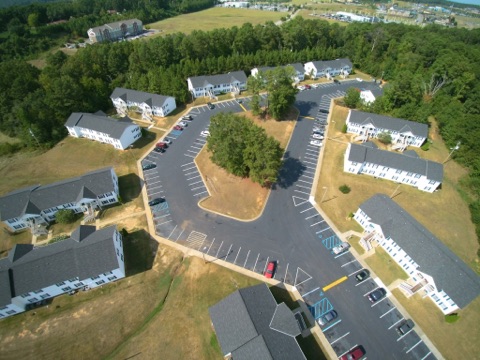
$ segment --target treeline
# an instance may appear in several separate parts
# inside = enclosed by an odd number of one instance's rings
[[[67,1],[40,3],[35,3],[25,6],[14,6],[0,10],[0,31],[6,34],[0,38],[0,61],[23,58],[35,55],[52,47],[58,39],[65,39],[81,37],[86,37],[89,28],[112,22],[133,18],[139,18],[144,24],[164,19],[175,15],[197,11],[214,6],[214,0],[138,0],[134,1],[126,0],[78,0],[73,2]],[[67,22],[54,23],[61,20]]]
[[[147,41],[100,44],[82,49],[74,56],[68,58],[60,52],[47,58],[48,67],[40,71],[20,61],[4,62],[0,64],[0,87],[3,95],[0,99],[0,131],[22,138],[28,144],[35,145],[30,129],[41,144],[53,145],[65,136],[64,122],[72,111],[94,111],[111,107],[109,94],[117,86],[175,96],[179,104],[190,101],[186,80],[189,76],[222,73],[237,70],[249,71],[255,66],[274,65],[349,57],[357,69],[388,81],[384,96],[375,101],[372,111],[426,123],[432,115],[438,120],[442,136],[451,148],[461,141],[461,147],[452,155],[470,170],[470,175],[463,185],[468,196],[473,200],[471,208],[475,223],[480,225],[480,141],[480,47],[480,30],[451,29],[435,26],[420,27],[397,24],[370,24],[352,23],[345,27],[319,20],[305,20],[299,17],[278,27],[271,23],[255,26],[248,24],[230,29],[217,29],[210,32],[194,31],[189,35],[177,34]]]

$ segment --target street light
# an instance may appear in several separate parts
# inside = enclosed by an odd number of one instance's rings
[[[458,141],[456,145],[452,148],[451,149],[450,147],[451,151],[447,157],[442,164],[446,163],[449,159],[453,153],[455,151],[459,149],[460,147],[461,141]]]
[[[329,188],[324,186],[324,188],[323,186],[324,192],[321,199],[320,203],[323,203],[323,201],[327,192],[328,189]]]

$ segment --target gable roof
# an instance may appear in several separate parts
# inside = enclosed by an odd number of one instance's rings
[[[352,64],[350,60],[347,58],[341,58],[341,59],[322,61],[312,61],[312,63],[318,71],[323,71],[330,68],[334,69],[345,68],[343,67],[348,67],[352,68]]]
[[[142,24],[141,20],[135,18],[133,19],[123,20],[115,22],[109,23],[99,26],[90,29],[96,32],[101,31],[99,30],[109,29],[111,30],[120,28],[121,24],[125,24],[128,27],[132,26],[135,22],[138,24]]]
[[[417,174],[425,175],[427,179],[439,182],[443,182],[443,165],[433,161],[422,159],[418,157],[413,157],[411,153],[405,154],[383,150],[364,145],[350,143],[350,151],[348,155],[348,160],[354,162],[362,163],[366,162],[401,170]]]
[[[428,125],[412,121],[396,118],[365,112],[353,110],[350,110],[349,122],[362,125],[369,124],[373,124],[377,128],[386,129],[391,131],[395,131],[400,133],[409,132],[416,136],[427,138],[428,136]]]
[[[41,211],[56,206],[78,201],[85,197],[90,198],[95,198],[98,196],[115,190],[114,187],[111,173],[113,169],[112,166],[87,173],[79,177],[64,180],[43,186],[37,185],[33,187],[17,190],[0,197],[0,220],[3,221],[27,214],[40,214]]]
[[[72,113],[64,125],[67,127],[79,127],[103,133],[108,135],[114,139],[120,139],[121,137],[131,126],[138,127],[131,119],[127,117],[117,120],[109,117],[96,115],[88,113]]]
[[[190,82],[194,88],[203,88],[209,85],[218,85],[227,84],[235,82],[246,83],[247,79],[246,75],[244,71],[236,71],[234,72],[230,72],[226,74],[222,74],[206,76],[189,77]]]
[[[235,360],[248,359],[306,359],[295,338],[301,332],[291,311],[283,304],[278,305],[265,283],[247,288],[244,288],[236,291],[215,305],[209,308],[210,315],[220,344],[224,354],[232,353]]]
[[[16,246],[10,251],[9,256],[0,260],[0,273],[6,271],[10,273],[9,284],[4,283],[4,275],[0,276],[0,293],[8,292],[10,299],[4,296],[0,298],[3,301],[0,306],[4,306],[10,303],[11,298],[67,280],[78,278],[82,280],[117,269],[119,265],[115,250],[113,239],[116,224],[96,231],[94,226],[82,225],[76,231],[82,235],[76,240],[71,238],[45,246],[37,247],[21,244]],[[82,230],[83,226],[90,229]],[[28,251],[23,251],[25,246]]]
[[[122,88],[117,87],[112,93],[110,97],[112,99],[120,98],[125,101],[129,101],[137,103],[146,103],[150,106],[161,107],[165,104],[168,99],[172,97],[155,94],[134,90]]]
[[[418,270],[432,276],[437,288],[444,291],[461,308],[465,307],[480,294],[480,277],[472,270],[457,256],[407,212],[386,195],[382,194],[377,194],[360,205],[360,209],[365,212],[372,222],[381,227],[385,238],[392,238],[419,266]]]

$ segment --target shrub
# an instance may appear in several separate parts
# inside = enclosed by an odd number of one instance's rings
[[[427,151],[429,150],[430,142],[428,142],[428,141],[424,143],[421,147],[421,148],[423,151]]]
[[[75,214],[73,210],[67,209],[64,209],[57,211],[56,215],[55,213],[56,220],[58,223],[65,224],[73,223],[75,220]]]
[[[459,317],[460,316],[456,313],[451,313],[453,314],[445,315],[445,321],[448,323],[453,323],[457,321],[458,321]]]
[[[344,124],[342,127],[341,132],[345,134],[346,132],[347,134],[347,128],[348,130],[347,124]]]
[[[339,190],[344,194],[348,194],[351,190],[351,188],[347,185],[345,184],[341,186],[340,185]]]
[[[391,144],[392,140],[392,138],[390,134],[386,132],[385,132],[378,134],[378,140],[384,144],[389,145],[387,144]]]
[[[69,236],[64,234],[62,235],[60,235],[52,238],[48,243],[50,244],[64,240],[69,238]]]

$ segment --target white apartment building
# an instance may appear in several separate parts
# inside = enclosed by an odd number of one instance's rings
[[[222,93],[229,93],[240,94],[241,90],[246,90],[247,86],[247,78],[244,71],[236,71],[225,74],[204,76],[190,77],[187,80],[189,90],[194,98],[207,96],[213,98]]]
[[[329,78],[340,75],[347,76],[351,73],[352,69],[352,64],[350,60],[345,58],[340,59],[327,61],[317,61],[307,62],[304,66],[304,73],[308,76],[313,79],[317,79],[323,77]]]

